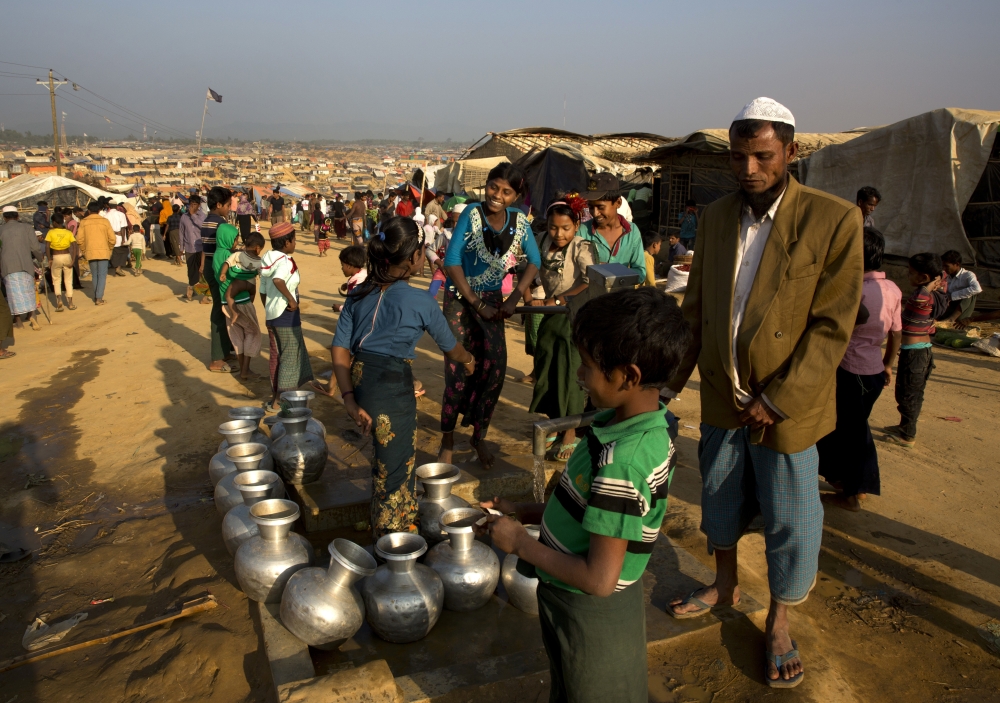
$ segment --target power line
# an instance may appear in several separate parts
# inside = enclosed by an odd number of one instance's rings
[[[12,62],[0,61],[0,64],[4,64],[18,66],[22,67],[33,68],[43,70],[49,70],[48,68],[44,67],[30,65]]]
[[[72,100],[78,100],[86,103],[100,109],[104,109],[113,114],[127,121],[132,121],[139,125],[143,124],[143,121],[126,114],[122,114],[101,106],[78,95],[73,95]],[[188,138],[190,136],[176,131],[171,128],[161,125],[155,125],[161,129],[170,132],[175,136]],[[68,95],[64,94],[60,97],[66,99]]]

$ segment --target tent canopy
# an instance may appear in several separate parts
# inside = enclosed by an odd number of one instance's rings
[[[33,208],[38,200],[46,200],[51,207],[85,205],[90,201],[106,196],[113,202],[123,202],[127,200],[124,195],[103,190],[75,180],[58,176],[27,176],[17,177],[0,186],[0,207],[15,204],[22,209]]]
[[[806,185],[823,190],[853,202],[860,187],[873,186],[881,192],[882,199],[875,213],[876,225],[885,237],[887,254],[907,256],[926,251],[941,253],[950,249],[958,250],[969,261],[974,260],[975,253],[963,226],[962,215],[985,171],[1000,123],[1000,112],[944,108],[926,113],[868,132],[847,143],[831,145],[815,153],[799,164],[800,178]]]

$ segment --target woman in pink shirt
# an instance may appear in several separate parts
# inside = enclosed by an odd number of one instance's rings
[[[824,502],[853,511],[860,511],[860,501],[869,494],[880,495],[880,477],[876,447],[868,422],[869,415],[882,390],[891,383],[892,365],[901,345],[901,290],[880,271],[884,248],[884,238],[875,228],[865,227],[864,232],[864,276],[862,305],[868,312],[868,320],[855,326],[849,345],[837,372],[837,428],[817,443],[819,458],[819,474],[838,489],[838,493],[823,495]],[[888,343],[883,355],[882,344],[888,336]]]

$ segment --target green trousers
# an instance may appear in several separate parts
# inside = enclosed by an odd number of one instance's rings
[[[644,703],[648,702],[647,661],[644,594],[641,580],[621,591],[604,598],[571,592],[540,582],[537,591],[540,623],[544,645],[550,661],[551,688],[549,703]]]

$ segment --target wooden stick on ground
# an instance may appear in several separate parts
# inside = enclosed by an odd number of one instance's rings
[[[178,619],[213,609],[218,606],[214,596],[209,595],[204,597],[184,603],[180,611],[137,626],[120,631],[107,636],[43,652],[18,656],[0,663],[0,674],[27,664],[32,663],[65,653],[112,641],[125,636],[171,622]]]

